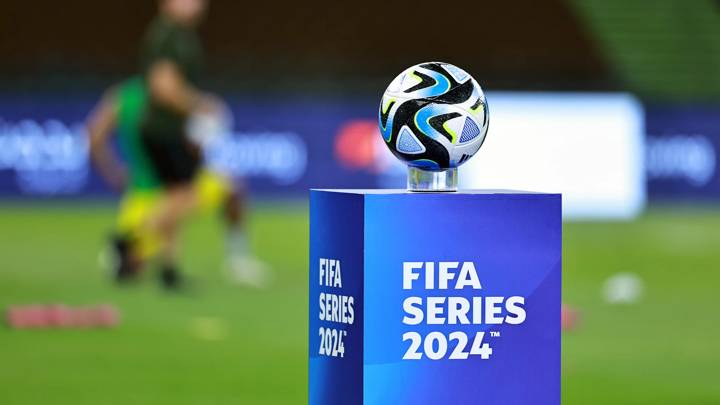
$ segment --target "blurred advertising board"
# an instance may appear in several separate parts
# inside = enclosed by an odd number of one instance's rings
[[[487,139],[477,156],[460,169],[461,186],[468,188],[513,189],[563,193],[563,217],[574,219],[630,219],[641,213],[646,203],[644,163],[644,115],[642,105],[633,96],[616,93],[490,93],[488,97],[491,120]]]
[[[669,200],[720,201],[720,173],[718,173],[718,160],[720,156],[720,106],[649,106],[647,112],[647,164],[648,192],[651,199],[655,201]]]
[[[214,167],[218,168],[247,183],[250,189],[260,195],[303,195],[310,187],[372,187],[376,185],[374,172],[356,170],[334,158],[334,139],[341,127],[359,117],[369,120],[374,116],[374,107],[334,103],[302,100],[290,102],[252,102],[229,98],[237,128],[228,136],[212,144],[205,150],[206,160]],[[78,197],[105,195],[111,193],[92,169],[88,153],[88,142],[84,121],[95,101],[93,97],[62,98],[57,96],[13,97],[0,97],[0,197]]]
[[[564,193],[564,211],[567,218],[632,218],[644,209],[647,189],[651,199],[720,199],[720,178],[717,173],[717,157],[720,146],[720,111],[711,108],[650,106],[646,112],[637,100],[627,94],[490,92],[488,96],[491,114],[490,132],[482,149],[461,171],[461,186],[468,188],[512,188]],[[376,118],[376,100],[301,99],[257,100],[227,96],[235,117],[235,128],[230,135],[206,150],[207,159],[212,165],[244,180],[255,195],[304,197],[309,188],[401,188],[405,186],[405,168],[390,154],[378,133]],[[88,156],[88,143],[83,121],[97,99],[95,95],[0,95],[0,197],[81,197],[111,195],[91,166]]]

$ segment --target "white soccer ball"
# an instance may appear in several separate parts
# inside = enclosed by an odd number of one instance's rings
[[[457,167],[465,162],[479,150],[485,140],[489,123],[489,112],[484,94],[479,84],[465,71],[451,64],[439,62],[430,62],[416,65],[405,70],[390,83],[383,96],[379,111],[380,130],[386,144],[394,155],[409,165],[427,170],[444,170]]]

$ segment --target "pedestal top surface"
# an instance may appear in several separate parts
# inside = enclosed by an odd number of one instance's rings
[[[533,191],[514,190],[504,189],[480,189],[463,190],[443,192],[425,192],[409,191],[405,189],[311,189],[311,191],[331,192],[338,193],[355,194],[378,195],[391,195],[402,194],[423,195],[427,195],[431,194],[436,195],[477,195],[500,194],[525,194],[548,195],[559,195],[560,193],[541,192]]]

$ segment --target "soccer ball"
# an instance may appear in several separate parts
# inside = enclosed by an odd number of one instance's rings
[[[386,144],[394,155],[411,166],[432,171],[440,171],[456,167],[465,162],[477,152],[484,141],[489,126],[489,112],[483,91],[477,82],[465,71],[451,64],[439,62],[430,62],[416,65],[405,70],[391,82],[383,95],[379,111],[379,120],[380,130]]]

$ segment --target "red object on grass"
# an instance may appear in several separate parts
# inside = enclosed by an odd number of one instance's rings
[[[578,324],[580,315],[578,310],[572,308],[566,304],[562,304],[562,309],[561,316],[562,330],[567,331],[575,329]]]
[[[120,320],[119,312],[114,306],[107,304],[85,307],[71,307],[60,304],[50,305],[10,306],[6,312],[6,322],[12,329],[37,329],[60,328],[107,328],[117,326]]]

